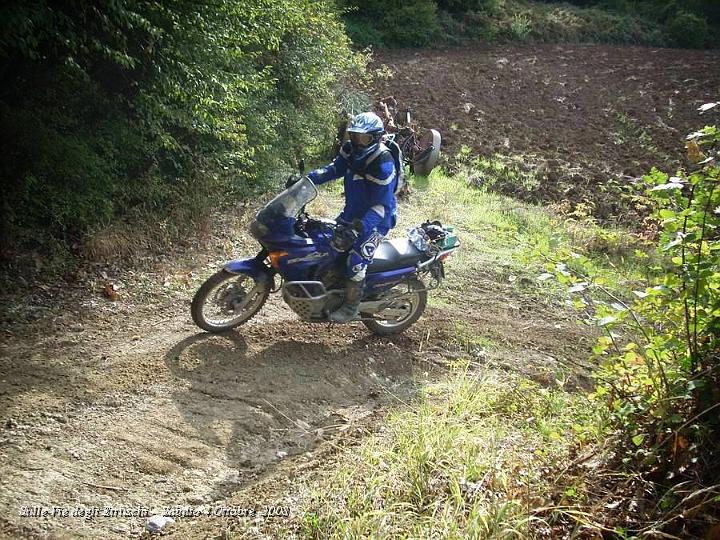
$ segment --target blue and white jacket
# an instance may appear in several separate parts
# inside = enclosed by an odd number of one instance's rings
[[[345,206],[339,218],[349,223],[356,219],[362,220],[365,235],[374,229],[384,235],[395,226],[397,219],[397,205],[395,196],[396,174],[394,160],[391,153],[384,145],[380,144],[377,150],[370,155],[362,164],[353,163],[352,158],[345,145],[330,165],[312,171],[308,176],[315,184],[319,185],[344,176]]]

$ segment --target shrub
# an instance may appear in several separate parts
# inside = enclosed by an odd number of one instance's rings
[[[155,216],[186,200],[187,184],[207,184],[205,204],[221,200],[230,191],[246,191],[269,181],[272,172],[300,153],[318,153],[327,142],[322,134],[333,132],[337,80],[362,66],[361,56],[353,55],[334,4],[329,1],[287,0],[259,4],[250,0],[220,0],[209,5],[186,1],[137,3],[122,0],[98,9],[92,3],[70,2],[51,9],[43,4],[15,3],[2,8],[0,20],[0,59],[3,75],[3,91],[0,95],[0,119],[4,128],[0,138],[7,159],[0,164],[0,178],[7,187],[2,213],[3,251],[12,257],[12,248],[34,248],[47,233],[72,245],[87,231],[142,209]]]
[[[429,1],[417,1],[413,4],[402,6],[387,12],[381,24],[387,42],[396,45],[420,47],[428,45],[434,42],[440,34],[440,28],[435,5]]]
[[[438,18],[436,4],[431,0],[412,0],[404,2],[400,0],[370,0],[362,2],[355,0],[344,0],[341,4],[348,26],[348,31],[354,43],[361,46],[373,45],[377,46],[388,45],[404,47],[414,47],[427,46],[439,38],[441,30]]]
[[[440,9],[453,13],[462,13],[470,11],[491,11],[496,10],[500,2],[497,0],[438,0],[437,4]]]
[[[693,13],[683,12],[679,12],[667,22],[666,31],[671,43],[675,46],[689,48],[703,48],[708,41],[710,31],[706,19]]]
[[[346,29],[348,36],[355,45],[362,47],[372,46],[377,47],[385,47],[384,35],[371,20],[355,16],[349,16],[345,18],[346,25]]]
[[[580,253],[558,251],[547,267],[567,289],[575,305],[604,332],[592,352],[599,365],[594,397],[607,406],[620,438],[619,456],[629,469],[653,479],[657,499],[673,500],[675,487],[689,492],[715,482],[720,455],[715,442],[720,434],[720,309],[720,262],[717,255],[720,249],[720,167],[712,158],[720,145],[720,129],[707,127],[689,136],[688,157],[697,164],[691,172],[681,171],[674,177],[655,169],[644,178],[645,198],[660,231],[653,262],[649,264],[648,254],[639,251],[635,256],[648,267],[646,283],[625,292],[600,272],[592,260]],[[709,497],[690,510],[698,501],[689,496],[675,506],[659,505],[660,509],[694,512],[713,499]],[[673,521],[668,520],[661,523],[661,530]]]

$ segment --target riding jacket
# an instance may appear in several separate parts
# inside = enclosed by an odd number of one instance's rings
[[[383,236],[396,225],[397,218],[397,207],[395,195],[396,174],[394,160],[390,151],[380,142],[378,149],[364,160],[353,160],[346,142],[332,163],[308,174],[309,178],[318,185],[344,176],[345,206],[339,218],[349,223],[358,218],[362,222],[365,235],[376,229]]]

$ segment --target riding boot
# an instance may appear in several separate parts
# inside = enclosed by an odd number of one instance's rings
[[[334,322],[343,323],[354,319],[358,316],[359,306],[362,297],[363,281],[357,281],[349,279],[346,283],[346,289],[344,302],[340,307],[329,315],[329,319]]]

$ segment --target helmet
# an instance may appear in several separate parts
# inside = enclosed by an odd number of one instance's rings
[[[355,160],[362,160],[371,154],[376,150],[382,136],[385,132],[384,125],[381,119],[374,112],[365,112],[357,115],[352,119],[347,130],[353,149],[352,153]]]

